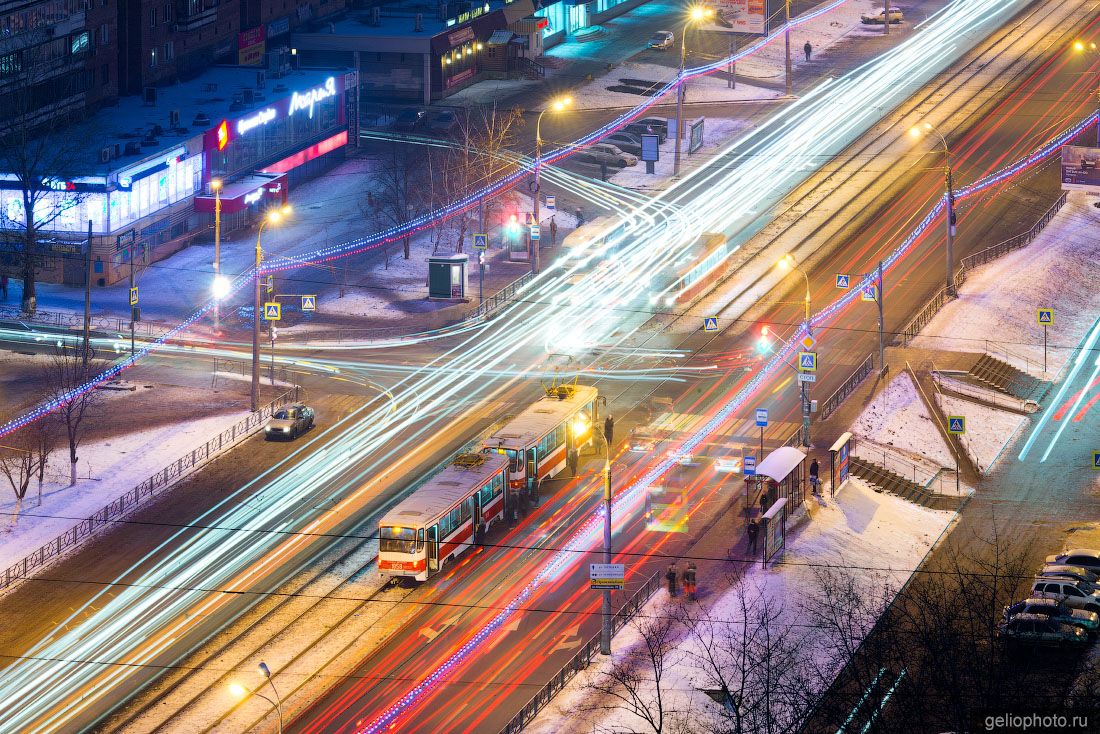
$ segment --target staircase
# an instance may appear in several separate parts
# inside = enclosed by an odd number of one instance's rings
[[[517,57],[515,60],[515,69],[522,77],[531,80],[537,80],[545,77],[545,66],[535,60],[525,57]]]
[[[852,454],[850,458],[850,470],[852,474],[868,482],[885,491],[922,506],[927,506],[931,494],[922,486],[885,468],[878,464]]]
[[[993,388],[1024,400],[1030,399],[1040,384],[1039,380],[1009,364],[987,354],[983,354],[969,371],[970,375]]]

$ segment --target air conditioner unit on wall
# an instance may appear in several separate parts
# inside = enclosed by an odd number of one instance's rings
[[[111,160],[112,156],[112,149],[109,145],[100,149],[99,158],[100,163],[107,163]]]

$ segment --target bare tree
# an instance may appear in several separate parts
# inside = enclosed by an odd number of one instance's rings
[[[95,416],[102,403],[102,394],[94,389],[78,389],[106,368],[106,363],[94,359],[94,353],[85,364],[83,351],[78,349],[59,349],[49,360],[43,369],[42,377],[47,400],[62,401],[56,411],[59,425],[63,428],[69,449],[70,469],[70,487],[77,483],[78,448],[84,436],[85,421]]]
[[[16,508],[11,517],[10,527],[14,527],[21,512],[22,504],[34,473],[34,452],[25,446],[20,433],[10,437],[12,444],[0,447],[0,471],[7,480],[16,497]]]
[[[74,179],[88,154],[89,144],[87,136],[68,133],[65,128],[72,122],[72,116],[61,115],[51,108],[53,100],[66,95],[58,93],[58,86],[75,88],[77,78],[72,75],[58,77],[52,71],[58,64],[50,55],[59,43],[63,48],[68,40],[60,39],[19,51],[18,73],[6,77],[0,85],[0,167],[14,178],[20,194],[20,207],[9,214],[6,207],[0,207],[0,231],[12,233],[23,284],[22,309],[33,314],[37,305],[35,284],[40,261],[38,246],[39,231],[48,229],[64,214],[79,205],[82,195],[78,192],[65,190],[65,183]]]
[[[688,731],[687,716],[669,708],[664,683],[665,674],[676,664],[680,657],[677,647],[679,633],[684,629],[671,614],[636,619],[631,622],[639,637],[637,642],[614,660],[609,669],[597,673],[584,686],[593,695],[585,710],[604,711],[623,710],[638,718],[655,734],[671,734]]]
[[[422,152],[398,141],[391,141],[382,157],[380,170],[373,180],[373,190],[368,192],[366,209],[381,217],[386,224],[396,227],[404,226],[419,213],[426,200],[423,189],[428,177],[424,168],[424,157]],[[404,259],[409,260],[411,244],[409,235],[403,238]]]
[[[736,583],[736,607],[731,611],[700,606],[697,610],[683,609],[682,616],[689,630],[692,644],[686,649],[690,661],[701,674],[706,693],[722,707],[714,730],[730,734],[782,734],[798,731],[816,690],[805,666],[806,643],[786,618],[783,605],[769,599],[762,588],[749,588],[748,583]]]

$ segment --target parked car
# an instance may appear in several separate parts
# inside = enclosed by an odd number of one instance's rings
[[[1063,603],[1053,599],[1030,598],[1005,607],[1003,614],[1004,622],[1019,614],[1035,614],[1049,617],[1061,623],[1075,625],[1091,634],[1095,634],[1100,624],[1100,615],[1080,609],[1073,609]]]
[[[453,110],[442,110],[436,117],[429,121],[427,127],[432,132],[440,134],[448,134],[458,125],[458,118],[457,113]]]
[[[658,133],[664,137],[668,136],[669,122],[667,118],[657,117],[651,116],[635,120],[634,123],[644,125],[653,129],[654,132]]]
[[[636,165],[638,161],[636,156],[624,152],[616,146],[605,143],[598,143],[585,149],[581,154],[584,159],[599,164],[605,164],[610,166],[627,167]]]
[[[604,142],[614,145],[623,151],[639,157],[641,153],[641,138],[635,134],[622,132],[618,132],[603,138]]]
[[[1074,625],[1060,623],[1056,620],[1046,616],[1035,614],[1018,614],[997,626],[998,636],[1007,641],[1040,645],[1061,645],[1084,646],[1089,641],[1085,631]]]
[[[668,31],[656,31],[653,35],[648,43],[649,48],[661,50],[666,50],[673,47],[675,40],[674,32]]]
[[[884,24],[886,21],[886,11],[884,7],[861,15],[861,22],[865,24]],[[899,8],[891,7],[889,13],[889,20],[890,24],[900,24],[903,20],[903,12]]]
[[[643,134],[654,134],[658,135],[658,143],[664,143],[668,136],[668,128],[667,123],[662,127],[642,121],[634,121],[623,128],[620,132],[623,132],[639,136]]]
[[[1083,568],[1079,567],[1056,564],[1049,564],[1044,566],[1039,575],[1041,577],[1061,577],[1083,582],[1095,588],[1098,580],[1098,575]]]
[[[400,131],[410,132],[416,130],[424,124],[427,114],[426,110],[418,108],[406,108],[399,113],[396,117],[394,127]]]
[[[275,412],[265,427],[265,438],[269,440],[279,438],[294,439],[314,426],[315,414],[313,409],[301,403],[296,403],[280,409]]]
[[[1100,550],[1090,549],[1074,549],[1055,555],[1047,556],[1045,563],[1049,565],[1054,564],[1073,566],[1083,568],[1094,573],[1100,574]]]
[[[1033,581],[1030,597],[1061,600],[1070,607],[1100,613],[1100,591],[1092,590],[1079,582],[1068,579],[1052,578],[1038,578]]]
[[[361,118],[360,122],[360,126],[364,128],[381,129],[387,129],[392,128],[395,122],[395,116],[377,112],[372,113],[364,113]]]

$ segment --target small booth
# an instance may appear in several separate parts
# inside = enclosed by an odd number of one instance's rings
[[[428,258],[428,269],[429,273],[428,284],[429,290],[428,295],[429,299],[438,300],[461,300],[466,298],[468,259],[468,254],[456,253],[445,255],[433,255]]]
[[[852,433],[846,431],[830,448],[830,496],[834,496],[848,480],[850,472],[850,454]]]
[[[784,520],[804,503],[805,491],[803,480],[803,463],[807,455],[794,447],[782,447],[775,450],[757,464],[755,475],[745,476],[746,506],[751,515],[754,508],[761,508],[762,515],[781,498],[787,500],[782,508]]]

